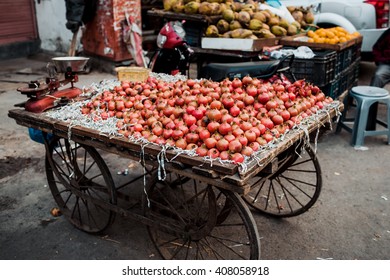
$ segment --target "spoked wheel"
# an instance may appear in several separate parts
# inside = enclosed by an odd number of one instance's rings
[[[195,180],[176,175],[176,179],[172,181],[160,181],[155,178],[149,185],[145,202],[145,215],[155,221],[156,225],[148,226],[148,232],[158,251],[164,259],[260,259],[260,243],[257,228],[251,212],[238,194],[211,186]],[[164,225],[159,227],[158,222]]]
[[[53,196],[59,208],[64,216],[76,227],[86,232],[93,233],[98,233],[104,230],[113,222],[115,213],[105,208],[102,202],[116,204],[116,194],[113,180],[108,168],[99,154],[94,148],[76,143],[71,143],[67,140],[62,138],[56,138],[48,145],[45,168],[49,186]]]
[[[293,146],[278,156],[278,162],[279,166],[277,171],[271,174],[266,174],[261,178],[244,198],[247,203],[260,212],[275,217],[292,217],[306,212],[318,199],[322,186],[322,179],[320,166],[316,156],[309,145],[301,144],[297,146]]]

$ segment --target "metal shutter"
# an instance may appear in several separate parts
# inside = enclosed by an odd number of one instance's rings
[[[0,0],[0,45],[13,43],[20,42],[36,40],[38,37],[35,14],[34,0]]]

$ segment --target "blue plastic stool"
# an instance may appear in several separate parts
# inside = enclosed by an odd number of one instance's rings
[[[388,91],[382,88],[367,86],[356,86],[351,89],[348,96],[344,99],[345,111],[338,124],[336,132],[339,132],[343,128],[352,133],[352,139],[351,144],[356,147],[361,147],[364,143],[364,137],[368,136],[387,135],[388,139],[388,143],[390,146],[390,131],[389,127],[390,121],[390,95]],[[375,121],[387,129],[375,130],[367,130],[367,125],[370,107],[377,102],[387,104],[387,123],[380,120],[375,116]],[[353,127],[352,129],[344,123],[348,120],[345,117],[348,106],[349,98],[355,99],[357,103],[356,110]]]

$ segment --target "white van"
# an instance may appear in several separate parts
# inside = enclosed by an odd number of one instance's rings
[[[369,60],[371,59],[372,48],[374,44],[383,32],[390,27],[389,22],[389,4],[390,0],[368,0],[364,1],[360,0],[346,0],[342,1],[338,0],[280,0],[281,3],[286,6],[300,6],[307,7],[311,6],[315,16],[314,24],[323,27],[341,26],[350,32],[358,31],[363,37],[361,53],[362,59]]]

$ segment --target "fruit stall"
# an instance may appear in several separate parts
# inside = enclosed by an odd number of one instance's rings
[[[34,83],[18,90],[29,97],[23,108],[9,110],[8,116],[21,125],[39,132],[46,151],[45,168],[49,188],[61,214],[75,227],[89,233],[100,233],[113,223],[115,216],[127,217],[145,224],[152,242],[163,259],[260,259],[260,237],[251,210],[273,217],[291,217],[305,213],[315,204],[321,192],[322,182],[320,163],[312,144],[340,112],[343,108],[342,103],[327,96],[318,87],[303,80],[291,81],[282,75],[263,80],[248,76],[217,82],[209,80],[192,80],[180,75],[174,76],[145,72],[133,81],[131,76],[119,79],[100,81],[82,89],[76,87],[78,71],[82,71],[86,61],[73,57],[53,60],[66,72],[70,88],[60,89],[67,83],[55,81],[53,76],[49,85]],[[140,165],[125,184],[116,184],[109,168],[111,160],[117,161],[119,157],[127,158]],[[134,203],[129,193],[138,188],[142,188],[142,198]],[[45,109],[38,104],[50,104]]]
[[[305,46],[311,48],[316,55],[312,58],[296,58],[291,68],[299,79],[303,78],[319,86],[326,94],[336,98],[356,84],[358,76],[362,38],[357,32],[350,33],[340,27],[326,28],[319,28],[313,24],[314,16],[311,7],[296,7],[290,6],[276,9],[264,1],[258,1],[236,2],[228,0],[215,1],[165,0],[163,9],[153,9],[148,11],[148,15],[166,21],[178,20],[184,21],[183,25],[186,32],[186,39],[188,43],[195,50],[198,65],[214,61],[232,62],[264,59],[264,49],[277,46],[289,49]]]

